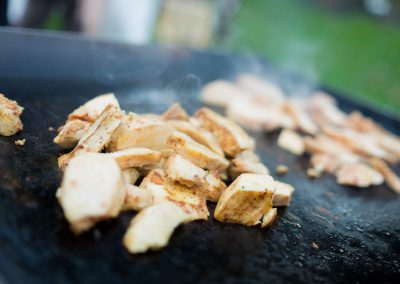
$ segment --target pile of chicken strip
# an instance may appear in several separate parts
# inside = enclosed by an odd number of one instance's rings
[[[291,185],[274,180],[269,174],[269,170],[260,160],[254,151],[255,141],[236,123],[207,108],[200,108],[191,116],[178,104],[174,104],[162,114],[140,114],[122,111],[117,100],[113,94],[105,94],[92,99],[72,112],[63,126],[59,128],[55,143],[64,148],[73,148],[70,152],[59,157],[58,164],[63,173],[61,185],[56,195],[73,232],[79,234],[91,229],[100,221],[116,217],[124,210],[133,210],[139,212],[133,218],[123,238],[123,244],[130,253],[141,253],[166,246],[175,228],[182,224],[197,220],[206,220],[211,217],[206,202],[216,202],[214,217],[218,221],[245,225],[267,227],[273,223],[277,214],[276,207],[289,205],[294,189]]]
[[[380,125],[371,119],[356,111],[349,114],[343,112],[338,108],[335,99],[323,92],[316,92],[312,95],[307,97],[285,96],[281,88],[275,84],[249,74],[243,74],[238,76],[234,82],[219,80],[207,84],[202,90],[202,99],[205,103],[225,108],[227,117],[248,128],[255,130],[268,132],[281,131],[278,138],[278,146],[296,155],[310,154],[310,167],[307,171],[307,175],[311,178],[318,178],[324,172],[335,175],[338,184],[362,188],[386,183],[390,189],[399,194],[400,190],[400,179],[391,168],[400,158],[400,138],[386,130]]]

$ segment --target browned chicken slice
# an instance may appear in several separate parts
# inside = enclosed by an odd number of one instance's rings
[[[209,171],[205,177],[205,184],[202,188],[201,186],[201,191],[204,195],[206,199],[212,202],[217,202],[219,199],[221,195],[226,188],[226,184],[221,180],[220,173],[217,171]]]
[[[279,136],[277,143],[279,147],[288,151],[295,155],[300,156],[304,153],[305,149],[305,147],[303,139],[298,133],[292,130],[288,129],[283,129]]]
[[[189,121],[190,117],[187,113],[182,107],[179,103],[174,103],[162,116],[163,118],[167,120],[176,120]]]
[[[195,119],[191,119],[190,122],[174,120],[168,122],[174,129],[187,135],[197,142],[208,147],[208,148],[221,156],[224,156],[224,153],[219,144],[218,140],[208,131],[204,129],[200,126],[199,122],[195,121]]]
[[[360,112],[356,111],[353,111],[347,116],[346,121],[346,125],[358,131],[363,132],[386,132],[383,127],[378,124],[371,119],[364,116]]]
[[[264,80],[253,75],[247,74],[243,74],[238,76],[236,82],[239,86],[253,94],[266,97],[269,102],[273,103],[280,103],[285,100],[283,92],[279,86],[271,82]]]
[[[195,117],[198,118],[204,128],[210,131],[218,140],[221,147],[226,155],[233,157],[241,151],[249,149],[253,149],[255,143],[253,139],[249,137],[247,133],[239,126],[237,124],[207,108],[201,108],[195,113]]]
[[[379,172],[368,166],[364,164],[360,163],[354,164],[344,164],[337,170],[336,175],[338,184],[347,185],[358,187],[368,187],[372,185],[379,185],[383,183],[384,177]]]
[[[150,206],[143,210],[134,217],[131,222],[128,229],[123,238],[123,244],[131,254],[142,253],[152,249],[154,250],[162,248],[167,245],[172,234],[176,227],[183,223],[189,222],[191,220],[188,216],[180,207],[173,203],[169,202],[164,202]]]
[[[180,132],[174,131],[172,135],[169,136],[167,140],[167,144],[179,154],[201,168],[211,170],[221,170],[227,168],[229,164],[228,160],[215,153],[205,146],[196,142],[187,135]]]
[[[129,184],[134,185],[136,182],[140,177],[140,173],[137,169],[133,168],[127,168],[122,171],[124,179],[126,184]]]
[[[175,203],[183,209],[194,220],[206,220],[209,215],[208,209],[206,205],[206,201],[204,197],[199,195],[196,189],[187,187],[176,182],[171,181],[166,178],[163,170],[159,169],[156,169],[151,171],[143,180],[139,187],[144,190],[148,190],[151,195],[152,204],[160,203],[166,200]]]
[[[167,178],[175,182],[178,182],[189,187],[197,187],[204,186],[205,182],[204,178],[206,177],[207,172],[201,168],[200,168],[188,160],[184,158],[180,155],[177,154],[170,157],[165,161],[164,166],[164,171]]]
[[[318,92],[310,98],[308,104],[308,109],[311,116],[313,120],[320,126],[337,125],[344,126],[346,122],[346,114],[344,113],[337,107],[336,102],[332,97],[322,92]]]
[[[149,206],[153,205],[152,195],[150,191],[141,188],[130,184],[126,184],[126,195],[123,208],[126,210],[129,210],[140,211]]]
[[[261,163],[259,158],[253,151],[247,150],[238,154],[235,158],[231,160],[231,163],[229,168],[230,178],[235,179],[243,173],[265,174],[269,174],[268,168],[262,163]]]
[[[58,134],[54,139],[54,143],[55,143],[64,148],[70,148],[76,146],[76,145],[84,134],[86,130],[90,127],[91,123],[89,122],[76,119],[76,120],[67,121],[65,125],[61,127],[59,132]]]
[[[0,135],[7,136],[11,136],[15,134],[23,129],[23,125],[20,119],[20,116],[23,110],[23,107],[19,106],[17,102],[12,100],[7,99],[4,95],[0,93]]]
[[[395,193],[400,194],[400,180],[399,176],[396,175],[394,171],[390,169],[386,163],[379,159],[375,158],[370,160],[370,164],[378,171],[383,175],[386,182],[390,189],[392,189]]]
[[[158,164],[161,160],[161,152],[151,150],[147,148],[131,148],[113,152],[108,154],[116,160],[121,169],[125,169],[129,168],[140,167]]]
[[[310,137],[308,136],[303,139],[305,147],[308,153],[314,154],[319,153],[325,153],[335,155],[345,153],[350,153],[353,151],[346,145],[344,145],[333,139],[325,135],[320,134],[315,137]]]
[[[271,208],[263,217],[263,218],[262,222],[261,227],[264,228],[271,226],[274,222],[277,216],[277,208]]]
[[[284,108],[287,113],[291,116],[293,120],[296,124],[299,129],[308,134],[314,135],[318,132],[318,127],[314,122],[308,113],[305,106],[304,105],[305,103],[301,101],[297,100],[291,100],[290,102],[284,105]]]
[[[211,105],[215,105],[221,107],[225,107],[229,101],[234,100],[238,97],[245,97],[250,95],[229,81],[218,80],[207,84],[203,87],[201,95],[201,100],[205,103]]]
[[[109,105],[92,124],[85,133],[79,141],[77,146],[69,153],[62,156],[58,158],[59,167],[64,170],[70,159],[80,154],[87,152],[100,152],[110,140],[112,134],[117,128],[121,122],[122,116],[121,111],[114,106]]]
[[[289,206],[289,205],[291,201],[292,195],[294,191],[294,187],[291,185],[283,182],[275,181],[276,188],[275,189],[275,194],[274,192],[272,203],[274,207],[285,206]]]
[[[274,104],[267,104],[261,100],[261,101],[256,97],[245,97],[243,98],[239,98],[229,101],[226,112],[227,117],[235,121],[245,127],[256,131],[263,130],[272,131],[281,128],[294,128],[295,126],[293,119],[283,111],[282,107]]]
[[[217,204],[214,215],[215,219],[221,222],[236,223],[251,226],[259,224],[261,219],[272,207],[272,199],[275,189],[275,184],[272,177],[267,175],[247,174],[242,174],[223,192]]]
[[[172,128],[167,123],[157,116],[142,115],[141,116],[131,113],[125,116],[120,126],[112,137],[110,143],[107,148],[108,151],[114,151],[137,147],[143,147],[158,151],[170,148],[165,143],[167,138],[172,132]]]
[[[316,153],[311,156],[311,163],[314,169],[321,172],[335,173],[340,166],[344,164],[352,164],[357,163],[361,161],[360,157],[351,153],[342,153],[333,154],[325,153]]]
[[[73,231],[78,234],[91,228],[97,222],[109,218],[116,217],[119,213],[124,202],[125,196],[125,183],[120,169],[114,159],[104,154],[92,153],[84,153],[72,159],[71,160],[65,170],[61,186],[57,194],[58,199],[63,209],[66,218],[70,224]]]

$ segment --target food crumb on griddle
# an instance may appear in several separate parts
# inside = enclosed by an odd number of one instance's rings
[[[307,172],[307,176],[312,179],[314,179],[319,178],[321,174],[320,171],[319,171],[314,168],[308,168],[306,174]]]
[[[279,175],[285,175],[289,170],[289,168],[287,166],[283,165],[278,165],[276,168],[276,173]]]
[[[319,249],[319,245],[317,243],[313,242],[311,244],[311,248],[315,250],[318,250]]]
[[[48,129],[49,131],[53,131],[56,130],[52,127],[49,127]]]
[[[14,141],[15,145],[21,146],[25,145],[26,141],[26,139],[21,139],[23,140],[18,140]]]

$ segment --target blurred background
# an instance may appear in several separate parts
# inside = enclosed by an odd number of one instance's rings
[[[264,56],[277,66],[304,75],[310,79],[372,103],[383,104],[395,112],[400,113],[400,1],[396,0],[0,0],[0,25],[51,30],[62,30],[82,33],[88,36],[110,40],[142,44],[154,43],[158,44],[186,46],[202,49],[231,50]]]

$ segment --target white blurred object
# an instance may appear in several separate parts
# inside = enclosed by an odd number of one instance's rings
[[[160,0],[81,0],[81,15],[83,31],[89,34],[94,35],[108,39],[136,43],[146,43],[151,40],[160,4]]]
[[[7,12],[7,17],[10,24],[13,25],[19,22],[24,14],[27,6],[27,0],[9,0]]]
[[[392,4],[390,0],[364,0],[364,5],[366,10],[372,14],[379,16],[385,16],[389,14],[391,12]]]

